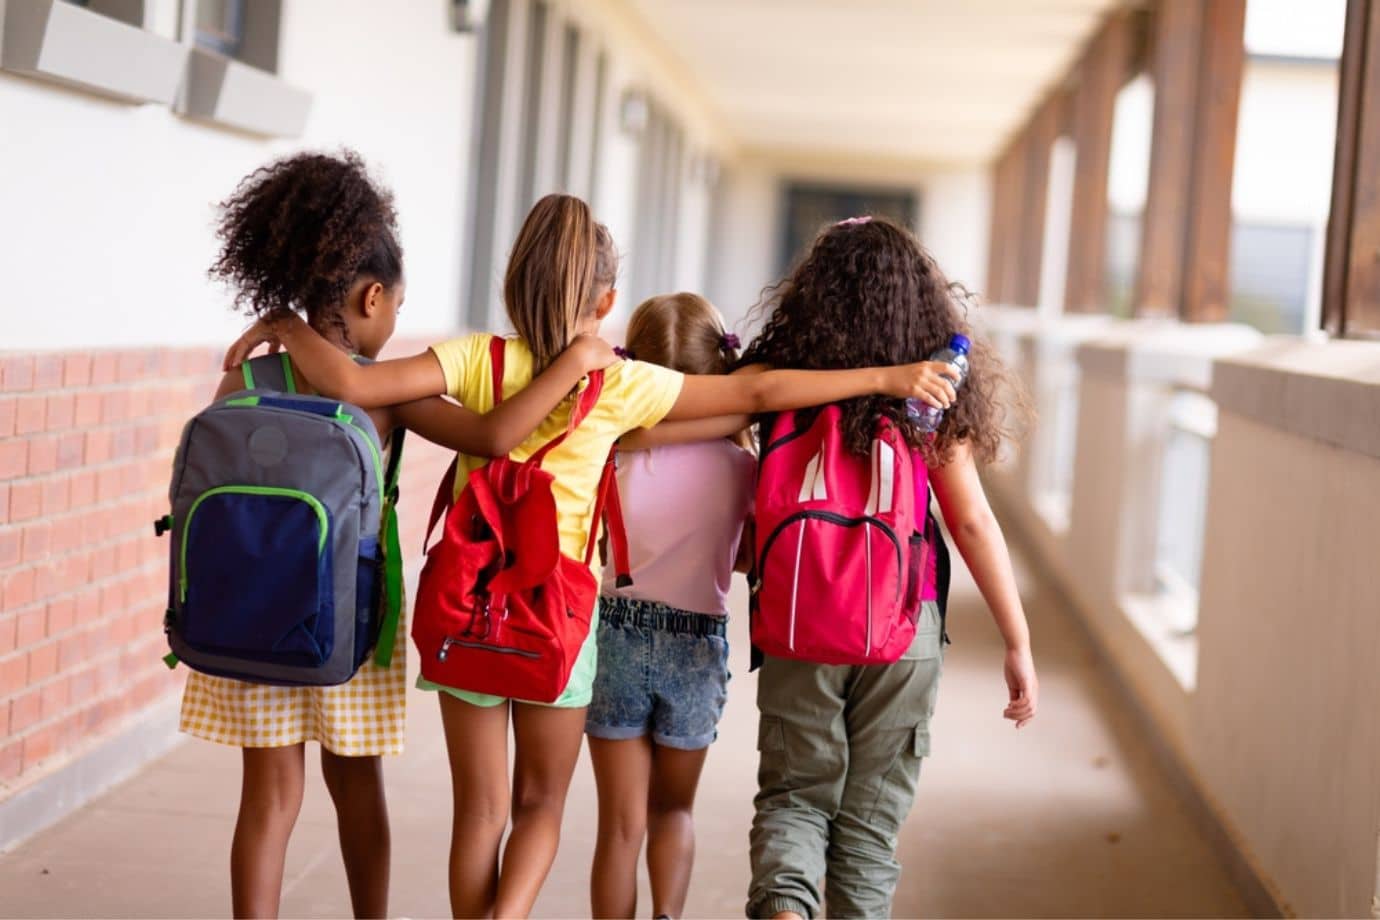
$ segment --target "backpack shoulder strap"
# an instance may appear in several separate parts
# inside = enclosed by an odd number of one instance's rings
[[[489,345],[490,355],[493,403],[496,408],[503,400],[503,384],[505,368],[506,339],[496,335],[491,337]]]
[[[628,587],[634,583],[631,577],[627,537],[616,477],[616,464],[617,448],[615,444],[606,461],[598,487],[584,563],[590,565],[599,540],[598,530],[602,520],[608,535],[614,563],[617,587]]]
[[[246,390],[262,389],[288,393],[297,393],[294,375],[290,359],[286,351],[281,353],[264,355],[251,359],[240,366]]]

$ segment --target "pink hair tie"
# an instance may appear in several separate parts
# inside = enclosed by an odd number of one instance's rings
[[[726,333],[720,336],[720,350],[727,352],[739,349],[742,346],[739,338],[735,333]]]
[[[636,360],[632,351],[622,346],[615,346],[613,349],[614,353],[620,358],[626,360]]]

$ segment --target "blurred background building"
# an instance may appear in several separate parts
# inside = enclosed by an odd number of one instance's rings
[[[165,559],[147,524],[163,511],[168,464],[182,421],[211,394],[223,346],[244,324],[208,279],[215,205],[253,168],[297,148],[356,148],[397,195],[409,283],[398,353],[467,329],[503,329],[498,283],[511,239],[531,202],[555,189],[586,197],[624,252],[620,314],[653,292],[704,291],[746,335],[752,307],[825,223],[868,211],[910,223],[947,272],[986,301],[973,316],[1021,372],[1041,412],[1034,436],[988,479],[1013,543],[1088,639],[1135,731],[1252,913],[1369,916],[1378,902],[1380,626],[1380,206],[1380,1],[1364,0],[864,0],[0,0],[0,848],[13,865],[28,839],[171,749],[180,676],[160,664]],[[409,464],[406,547],[419,546],[424,503],[447,458],[418,449]],[[1155,912],[1129,895],[1122,903],[1068,901],[1066,913]]]

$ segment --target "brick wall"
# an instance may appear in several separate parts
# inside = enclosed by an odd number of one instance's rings
[[[180,690],[186,668],[170,671],[160,662],[166,647],[161,624],[166,603],[167,544],[153,535],[152,521],[167,512],[167,490],[173,452],[185,420],[209,400],[220,377],[220,351],[166,348],[28,355],[0,352],[0,799],[111,735],[154,704]],[[407,448],[401,510],[404,552],[415,562],[436,481],[450,459],[446,453],[413,437]],[[421,343],[397,343],[393,351],[406,354]]]

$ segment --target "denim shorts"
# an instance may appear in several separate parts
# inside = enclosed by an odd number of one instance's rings
[[[650,735],[656,744],[684,750],[706,749],[717,737],[717,727],[725,706],[728,680],[728,645],[723,617],[687,612],[658,603],[603,596],[601,600],[598,667],[585,729],[591,737],[608,740],[626,740]]]

